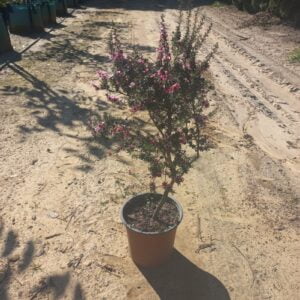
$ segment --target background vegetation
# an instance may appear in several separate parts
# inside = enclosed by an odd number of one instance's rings
[[[300,0],[226,0],[223,2],[231,3],[239,9],[247,11],[251,13],[255,13],[261,11],[268,11],[281,18],[286,19],[291,21],[300,27]]]

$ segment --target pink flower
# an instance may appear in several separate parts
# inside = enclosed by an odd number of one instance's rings
[[[166,89],[165,90],[166,93],[171,94],[172,94],[180,89],[180,84],[178,83],[176,83],[174,84],[168,88]]]
[[[168,62],[171,60],[171,55],[169,47],[168,37],[167,30],[164,19],[164,16],[161,16],[161,22],[160,27],[161,25],[160,32],[160,37],[159,46],[157,50],[157,62],[160,64]]]
[[[98,75],[100,79],[109,79],[110,76],[109,75],[106,71],[99,70],[98,72],[97,70],[97,75]]]
[[[99,133],[100,131],[100,133],[104,131],[105,127],[105,123],[103,122],[101,122],[95,127],[94,128],[95,133]]]
[[[167,71],[160,69],[160,70],[150,76],[150,78],[152,78],[156,77],[160,79],[162,81],[166,81],[171,79],[168,71]]]
[[[129,88],[131,88],[135,87],[136,84],[133,82],[132,81],[129,85]]]
[[[160,80],[164,81],[168,80],[168,71],[161,70],[160,69],[158,73]]]
[[[130,111],[134,113],[142,109],[142,108],[141,104],[137,104],[133,106],[130,108]]]
[[[112,133],[113,135],[116,134],[123,134],[123,137],[126,138],[129,136],[129,132],[127,128],[123,125],[117,125],[112,129]]]
[[[111,58],[112,58],[113,61],[117,61],[124,60],[125,58],[125,57],[122,50],[119,50],[113,53]]]
[[[111,102],[114,103],[121,103],[121,101],[117,96],[106,94],[107,99]]]
[[[182,133],[179,138],[179,142],[182,144],[186,144],[187,142],[185,135]]]
[[[189,62],[185,62],[184,64],[183,62],[183,69],[186,70],[191,70],[191,66]]]

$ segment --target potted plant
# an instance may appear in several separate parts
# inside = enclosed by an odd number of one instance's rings
[[[168,37],[164,16],[161,17],[160,28],[160,38],[156,57],[154,61],[140,53],[137,49],[125,54],[116,29],[112,31],[109,40],[109,47],[112,63],[111,72],[99,71],[100,83],[96,88],[103,88],[109,91],[106,95],[108,100],[121,109],[128,108],[131,118],[119,119],[107,114],[90,122],[93,133],[103,139],[113,139],[118,142],[117,150],[121,149],[129,152],[136,158],[146,161],[149,165],[150,181],[149,192],[132,197],[123,206],[121,210],[121,218],[127,229],[130,250],[133,261],[138,265],[148,267],[153,267],[161,264],[169,257],[172,251],[177,227],[181,221],[183,214],[181,206],[177,201],[170,197],[175,185],[179,185],[201,150],[206,147],[208,140],[203,131],[207,119],[203,110],[209,106],[206,96],[209,87],[203,75],[214,52],[215,48],[200,62],[196,57],[211,28],[210,24],[202,34],[204,23],[204,17],[200,17],[199,10],[195,12],[180,10],[177,27],[172,36],[171,47]],[[147,117],[150,124],[144,127],[134,121],[136,114],[143,118]],[[160,188],[164,191],[160,194],[156,190]],[[193,149],[193,155],[189,149]]]

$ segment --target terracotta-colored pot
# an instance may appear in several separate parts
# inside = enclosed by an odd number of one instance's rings
[[[148,193],[135,196],[126,201],[121,210],[121,218],[123,223],[126,227],[129,245],[130,254],[134,262],[138,265],[144,267],[156,267],[162,264],[167,261],[171,254],[173,250],[176,232],[177,228],[181,221],[183,217],[183,211],[181,206],[174,198],[168,197],[176,205],[179,214],[178,221],[173,227],[169,228],[163,232],[144,232],[134,228],[130,227],[126,220],[124,216],[124,212],[128,206],[135,202],[140,200],[145,197]],[[151,194],[156,196],[161,198],[161,195],[157,194]]]

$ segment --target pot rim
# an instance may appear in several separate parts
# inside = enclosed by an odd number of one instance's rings
[[[158,193],[144,192],[145,193],[140,193],[130,197],[131,198],[128,198],[122,206],[120,210],[120,217],[122,222],[126,227],[127,228],[138,233],[144,234],[147,235],[154,235],[166,233],[178,227],[181,222],[183,218],[183,209],[181,205],[177,200],[172,197],[168,196],[168,198],[172,200],[175,204],[177,208],[179,215],[178,222],[174,225],[171,227],[166,229],[166,230],[158,232],[157,231],[151,232],[145,232],[141,230],[131,227],[126,221],[123,214],[124,210],[124,209],[129,202],[133,199],[137,197],[142,196],[146,194],[149,194],[162,195]]]

